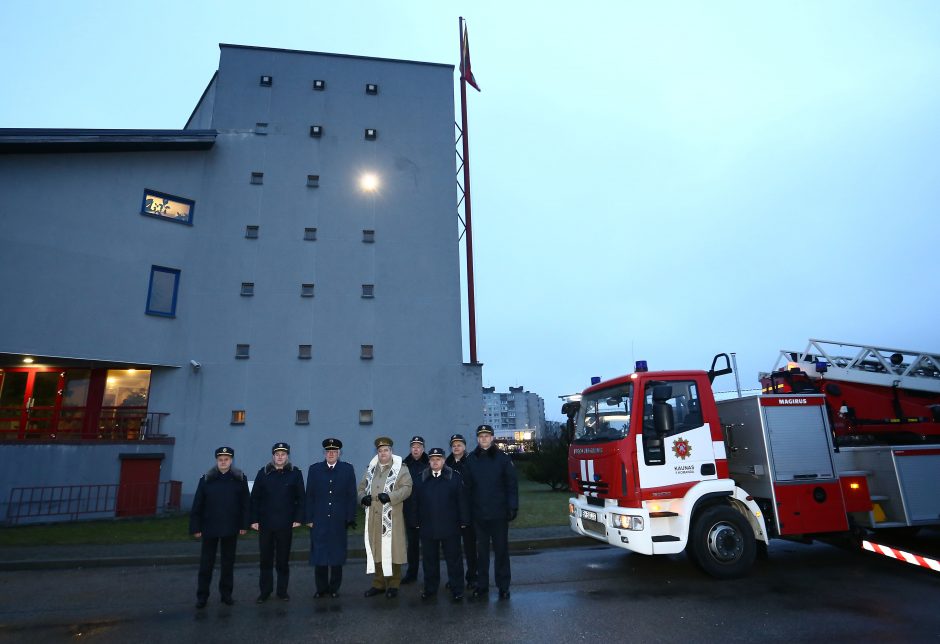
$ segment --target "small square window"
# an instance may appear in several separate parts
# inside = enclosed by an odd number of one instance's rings
[[[263,135],[267,134],[268,123],[257,122],[254,130],[255,134]]]
[[[273,82],[273,77],[268,75],[262,75],[260,78],[260,85],[263,86],[268,87],[272,86]]]
[[[152,266],[151,270],[147,297],[146,314],[165,317],[175,317],[179,282],[181,270],[158,266]]]
[[[359,424],[364,424],[368,425],[373,423],[373,416],[374,418],[373,410],[369,409],[360,409],[359,412]]]
[[[374,284],[362,284],[362,298],[374,298]]]
[[[304,229],[304,240],[309,241],[316,241],[317,237],[317,228],[313,227],[308,227]]]
[[[375,140],[377,137],[377,130],[374,128],[365,128],[365,140]]]
[[[236,346],[235,359],[249,359],[250,346],[249,344],[237,344]]]
[[[259,185],[263,184],[263,180],[264,172],[252,172],[251,174],[250,183],[255,185]]]
[[[246,225],[245,238],[250,239],[257,239],[259,236],[259,225]]]
[[[301,286],[301,297],[314,297],[314,283],[303,283]]]
[[[298,346],[298,359],[312,359],[312,345],[306,344],[302,344]]]
[[[320,125],[310,125],[310,136],[316,138],[321,137],[323,132],[323,127]]]
[[[320,179],[319,175],[307,175],[307,187],[319,187],[319,179]]]
[[[371,84],[366,84],[366,93],[370,95],[376,95],[378,92],[378,86],[377,84],[373,84],[369,83]]]
[[[254,283],[246,282],[241,283],[241,287],[240,296],[254,296]]]
[[[300,425],[308,425],[310,422],[309,417],[310,413],[308,409],[297,409],[295,415],[295,424]]]
[[[246,416],[246,410],[232,410],[231,415],[231,425],[241,425],[245,424]]]
[[[363,237],[362,241],[365,243],[374,243],[375,239],[375,231],[366,229],[362,231],[363,233]]]
[[[374,355],[373,345],[361,345],[361,351],[360,355],[361,359],[368,360],[373,359]]]
[[[325,80],[314,80],[313,83],[313,89],[316,90],[321,91],[325,90]]]

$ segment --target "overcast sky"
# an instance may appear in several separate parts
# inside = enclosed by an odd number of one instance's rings
[[[755,387],[757,372],[774,366],[779,349],[802,349],[809,337],[940,352],[938,253],[940,238],[940,1],[674,2],[474,2],[192,2],[5,1],[2,5],[0,127],[181,128],[217,66],[220,42],[457,64],[459,14],[468,19],[474,73],[483,91],[469,99],[479,339],[484,383],[502,390],[517,383],[545,397],[548,416],[559,418],[557,396],[583,389],[594,374],[605,378],[632,371],[634,359],[646,359],[652,368],[707,368],[713,353],[737,351],[743,387]],[[715,389],[733,389],[728,376]]]

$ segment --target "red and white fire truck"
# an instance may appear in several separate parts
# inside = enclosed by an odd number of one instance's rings
[[[758,552],[774,537],[801,540],[887,528],[910,528],[940,523],[940,355],[812,340],[804,352],[781,352],[788,365],[762,376],[762,394],[716,401],[710,386],[716,377],[733,372],[727,354],[716,356],[709,371],[648,371],[645,362],[638,362],[634,373],[593,385],[562,409],[574,423],[574,435],[569,451],[569,472],[576,497],[569,499],[569,521],[573,532],[642,554],[685,553],[708,574],[724,579],[746,574]]]

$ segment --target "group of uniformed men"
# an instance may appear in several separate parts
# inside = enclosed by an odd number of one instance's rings
[[[440,551],[444,552],[449,590],[454,601],[462,600],[466,585],[474,597],[488,597],[490,548],[494,554],[494,579],[501,599],[508,599],[511,574],[508,547],[508,525],[518,514],[518,490],[515,470],[509,457],[496,447],[491,425],[477,427],[478,447],[468,454],[462,434],[450,436],[451,455],[438,447],[425,452],[425,441],[420,435],[411,438],[410,453],[405,459],[392,453],[393,441],[385,436],[375,439],[376,452],[357,487],[353,465],[340,460],[342,442],[334,437],[323,440],[324,460],[309,466],[306,485],[301,471],[289,462],[290,446],[282,442],[273,445],[271,461],[258,471],[250,494],[245,474],[233,466],[234,452],[229,446],[216,449],[216,464],[199,480],[190,515],[190,533],[202,541],[196,608],[206,607],[217,551],[221,550],[221,571],[218,589],[223,603],[232,605],[233,575],[237,539],[251,528],[259,533],[260,573],[258,604],[266,602],[274,592],[279,599],[288,601],[289,559],[294,528],[306,523],[310,530],[310,564],[315,570],[316,598],[338,597],[347,555],[347,529],[354,528],[358,504],[365,508],[364,540],[368,571],[374,578],[364,597],[396,597],[401,584],[416,582],[423,553],[423,600],[433,597],[440,587]]]

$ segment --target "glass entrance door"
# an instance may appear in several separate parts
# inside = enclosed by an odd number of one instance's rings
[[[0,380],[0,435],[4,439],[41,439],[53,437],[55,431],[65,372],[57,370],[41,369],[5,369]]]
[[[0,376],[0,440],[7,440],[20,438],[22,428],[25,422],[25,409],[27,398],[26,394],[29,376],[29,372],[5,370]]]

